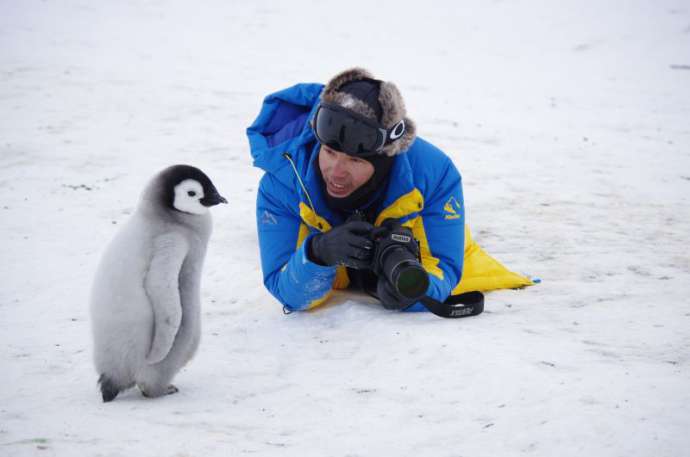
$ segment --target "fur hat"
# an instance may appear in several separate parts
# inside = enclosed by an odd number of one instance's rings
[[[384,146],[381,153],[392,156],[405,152],[412,144],[416,135],[416,127],[413,121],[406,116],[406,111],[403,99],[397,87],[390,82],[376,80],[367,70],[360,68],[351,68],[340,73],[331,79],[323,90],[321,97],[322,102],[336,104],[354,112],[376,121],[386,129],[391,129],[403,118],[405,123],[405,132],[403,136]],[[355,84],[359,81],[373,83],[368,85],[378,88],[366,91],[364,84]]]

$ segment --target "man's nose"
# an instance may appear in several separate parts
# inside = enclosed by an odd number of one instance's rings
[[[347,174],[347,157],[338,157],[333,164],[332,168],[331,173],[336,176],[342,176]]]

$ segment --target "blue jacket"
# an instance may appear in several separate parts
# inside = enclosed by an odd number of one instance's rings
[[[312,308],[324,302],[334,289],[347,287],[349,282],[345,267],[321,266],[310,261],[305,252],[305,241],[315,233],[324,232],[344,222],[340,216],[326,205],[322,189],[315,170],[319,146],[309,125],[318,103],[323,84],[299,84],[266,97],[258,117],[247,130],[254,165],[266,171],[260,182],[257,199],[256,215],[264,285],[290,311]],[[464,246],[464,206],[460,174],[449,158],[440,150],[418,136],[406,152],[397,156],[390,172],[389,182],[375,226],[390,217],[398,219],[411,229],[420,246],[423,267],[429,273],[430,285],[426,295],[440,301],[445,300],[460,281],[462,274]],[[420,302],[407,310],[424,310]]]

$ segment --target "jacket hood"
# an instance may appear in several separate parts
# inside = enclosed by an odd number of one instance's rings
[[[253,165],[271,173],[277,173],[280,168],[290,165],[283,155],[288,152],[293,156],[299,168],[303,170],[309,159],[302,154],[294,153],[306,144],[316,142],[313,132],[308,125],[308,121],[318,105],[320,94],[324,86],[316,83],[302,83],[269,95],[264,99],[262,107],[258,116],[247,131],[253,161]]]

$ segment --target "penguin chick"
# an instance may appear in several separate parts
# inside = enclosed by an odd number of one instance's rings
[[[91,316],[94,344],[94,359],[104,403],[111,401],[122,391],[136,384],[145,397],[156,397],[178,391],[170,382],[175,375],[193,356],[200,341],[200,282],[203,263],[212,226],[209,207],[228,202],[219,193],[209,178],[199,169],[186,165],[174,165],[162,171],[152,179],[145,189],[135,212],[107,247],[96,273],[91,293]]]

